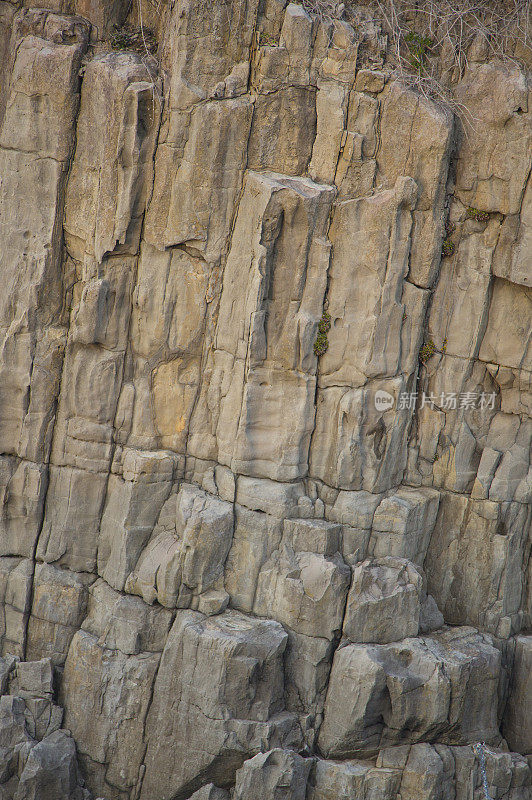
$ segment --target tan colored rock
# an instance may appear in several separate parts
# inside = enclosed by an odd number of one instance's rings
[[[0,1],[0,694],[0,747],[0,795],[7,800],[88,800],[88,792],[108,800],[229,800],[229,796],[318,800],[480,800],[484,793],[480,756],[470,745],[485,739],[487,790],[494,800],[529,800],[532,777],[527,757],[494,746],[505,741],[528,755],[527,650],[531,623],[532,371],[530,344],[530,165],[529,54],[508,42],[519,63],[495,59],[477,36],[461,74],[451,71],[447,45],[429,60],[464,113],[461,119],[394,74],[387,32],[366,4],[336,4],[334,24],[287,0],[152,1],[50,0],[50,10],[19,0]],[[113,24],[153,28],[159,44],[157,60],[110,48]],[[88,787],[78,780],[74,741],[61,726],[61,710],[51,700],[53,666]],[[460,399],[483,392],[494,399],[485,409],[460,404]]]
[[[145,761],[146,767],[141,798],[170,798],[179,793],[185,794],[195,790],[200,773],[203,781],[226,785],[234,781],[235,772],[245,760],[265,748],[300,746],[300,733],[292,715],[283,713],[283,687],[282,660],[287,638],[279,623],[257,620],[229,610],[218,617],[205,618],[195,612],[179,612],[165,647],[154,690],[154,700],[149,713],[146,729],[148,747]],[[159,732],[162,727],[176,744],[170,752]],[[185,728],[190,732],[186,741],[178,733]]]
[[[335,654],[319,738],[320,750],[327,756],[342,758],[372,754],[380,747],[405,740],[412,743],[424,740],[463,744],[485,740],[497,740],[499,736],[497,725],[497,690],[500,668],[500,655],[489,639],[468,628],[446,630],[424,639],[408,639],[396,645],[348,645],[338,650]]]
[[[79,68],[84,48],[88,26],[74,33],[73,44],[59,44],[49,41],[47,36],[26,36],[18,44],[9,86],[10,94],[3,122],[0,143],[1,149],[18,151],[22,154],[40,154],[45,159],[53,159],[61,163],[69,158],[73,142],[73,124],[79,100],[76,90],[76,72]],[[46,99],[40,109],[30,103],[29,91]],[[16,123],[25,118],[26,124],[20,127]],[[30,166],[31,158],[25,161]],[[42,125],[45,118],[48,124]]]
[[[309,800],[333,800],[337,798],[361,795],[376,800],[394,800],[398,792],[401,775],[400,770],[384,769],[376,769],[366,762],[358,761],[329,761],[318,758],[309,783]]]
[[[81,261],[86,257],[101,261],[104,254],[114,252],[118,246],[122,251],[135,253],[137,250],[159,119],[159,107],[149,73],[139,56],[125,53],[114,53],[94,59],[87,65],[83,84],[76,147],[65,198],[65,229],[67,246],[71,255]]]
[[[312,151],[312,157],[309,167],[309,174],[314,180],[332,184],[335,180],[339,157],[343,142],[346,125],[348,94],[346,87],[333,80],[319,82],[316,99],[317,128]]]
[[[520,567],[530,527],[530,511],[527,506],[517,503],[500,504],[486,500],[474,501],[454,494],[444,494],[425,563],[429,591],[433,595],[447,622],[454,624],[474,624],[505,639],[520,630],[526,600],[524,596],[523,575]]]
[[[259,575],[253,611],[258,616],[274,618],[296,632],[309,636],[317,636],[331,640],[340,631],[346,596],[350,579],[350,570],[343,562],[338,554],[327,557],[310,552],[295,552],[287,547],[274,553],[268,562],[263,566]]]
[[[223,589],[210,589],[199,595],[197,603],[197,610],[206,616],[213,616],[223,613],[228,607],[230,599],[230,595]]]
[[[56,399],[59,391],[66,338],[65,328],[52,326],[39,333],[39,340],[35,343],[35,337],[28,333],[13,336],[7,335],[3,340],[4,363],[0,369],[2,382],[7,396],[11,397],[9,403],[3,403],[3,414],[0,423],[0,434],[3,451],[11,454],[18,453],[22,458],[37,464],[48,461],[56,412]]]
[[[100,347],[80,346],[73,340],[68,346],[63,370],[68,379],[62,383],[51,460],[55,465],[68,466],[95,473],[106,474],[110,466],[113,424],[123,373],[123,353]]]
[[[171,454],[163,451],[149,452],[126,450],[122,456],[121,473],[111,475],[107,486],[106,500],[101,519],[98,546],[98,573],[115,589],[122,590],[129,575],[135,566],[152,533],[163,505],[170,493],[176,469],[176,460]]]
[[[30,661],[46,657],[50,658],[55,665],[62,665],[65,661],[72,638],[81,625],[85,616],[88,597],[88,586],[95,579],[91,576],[60,569],[48,564],[36,564],[33,582],[33,597],[30,617],[28,622],[26,656]]]
[[[39,292],[45,292],[51,305],[38,311],[50,320],[60,307],[59,262],[61,251],[58,235],[62,200],[61,196],[66,168],[74,138],[74,121],[78,103],[77,76],[88,35],[88,25],[80,25],[70,32],[68,20],[64,20],[65,33],[73,44],[56,44],[46,39],[45,29],[46,11],[39,24],[41,35],[27,35],[18,42],[9,89],[9,97],[0,135],[0,155],[3,177],[0,207],[6,285],[10,287],[12,313],[5,305],[7,295],[1,307],[2,326],[9,326],[14,313],[18,317],[30,308],[38,306]],[[11,198],[28,194],[28,201],[19,207],[13,204]],[[23,22],[26,12],[17,21],[19,36],[23,36]],[[27,251],[33,254],[30,262],[20,257]],[[41,97],[41,103],[31,103],[30,96]],[[28,33],[33,33],[30,24]]]
[[[225,572],[225,587],[231,597],[231,603],[234,608],[248,613],[252,612],[260,570],[280,544],[282,535],[282,521],[268,514],[252,511],[236,504],[235,509],[235,526],[231,548],[227,558]]]
[[[113,449],[113,427],[123,376],[125,337],[123,328],[129,324],[130,305],[124,306],[121,300],[129,291],[127,270],[133,265],[122,257],[105,261],[100,271],[103,281],[92,283],[94,273],[89,269],[83,274],[86,292],[82,291],[65,359],[51,459],[54,466],[50,471],[49,497],[51,501],[44,523],[38,550],[40,558],[47,561],[60,561],[67,567],[84,571],[92,571],[96,554],[98,533]],[[84,534],[81,540],[76,530],[81,518],[85,520]]]
[[[266,169],[286,175],[304,175],[310,160],[316,128],[316,96],[313,88],[291,86],[266,95],[261,95],[256,100],[248,152],[248,165],[252,170]]]
[[[276,800],[305,800],[307,781],[313,760],[305,759],[293,752],[276,749],[265,753],[261,753],[243,764],[236,774],[235,800],[246,800],[253,797]]]
[[[258,48],[255,73],[253,77],[259,91],[263,94],[272,93],[288,85],[309,86],[311,82],[313,24],[312,18],[303,7],[294,3],[286,3],[282,0],[274,0],[262,9],[264,16],[259,20],[260,31],[258,39]],[[287,10],[282,13],[285,5]]]
[[[157,150],[154,187],[146,219],[146,241],[160,248],[183,244],[200,254],[210,263],[217,262],[226,251],[232,223],[246,165],[246,150],[254,107],[246,97],[221,101],[215,101],[199,105],[188,114],[176,114],[175,133],[171,123],[168,133],[163,126],[163,139]],[[217,181],[220,174],[224,176],[222,182]]]
[[[2,512],[0,519],[0,553],[7,555],[18,555],[32,558],[42,520],[47,479],[46,468],[42,465],[7,457],[0,457],[0,485]]]
[[[313,552],[295,551],[285,544],[279,551],[275,551],[262,568],[258,577],[253,611],[257,616],[274,618],[284,625],[288,632],[286,689],[287,707],[294,710],[307,712],[314,716],[321,713],[331,664],[332,644],[339,637],[351,573],[337,552],[329,557]]]
[[[532,636],[518,636],[515,640],[515,657],[509,697],[503,721],[503,733],[511,749],[523,753],[530,753],[532,749],[532,710],[531,706],[532,700],[532,692],[530,686],[532,678]]]
[[[454,760],[452,755],[454,749],[442,747],[433,747],[428,744],[416,744],[411,747],[402,775],[400,788],[401,796],[410,800],[421,797],[427,798],[452,796],[453,787]]]
[[[405,376],[391,377],[401,370],[415,371],[418,342],[413,339],[404,323],[409,319],[401,299],[411,243],[412,210],[416,204],[417,188],[412,178],[399,178],[394,190],[388,190],[366,198],[340,202],[336,208],[330,234],[334,249],[329,276],[328,307],[332,327],[328,334],[329,348],[321,358],[316,425],[311,448],[311,474],[334,486],[345,489],[383,491],[400,482],[406,459],[406,437],[411,411],[399,404],[400,395],[407,391]],[[383,410],[376,407],[374,394],[383,390],[392,396],[393,405]],[[409,301],[414,298],[417,320],[424,314],[424,304],[409,292]],[[366,381],[379,376],[379,381]]]
[[[139,599],[121,594],[99,579],[89,588],[87,614],[81,627],[97,639],[99,644],[113,650],[118,650],[127,655],[137,655],[141,653],[154,653],[162,651],[172,622],[172,617],[170,612],[157,606],[153,607],[148,606]]]
[[[479,362],[472,361],[464,371],[464,359],[453,356],[436,354],[431,361],[430,373],[421,384],[418,400],[423,407],[419,413],[419,433],[414,437],[415,449],[411,453],[411,471],[407,480],[413,484],[440,487],[454,492],[469,494],[473,489],[479,467],[480,454],[486,445],[491,423],[497,412],[497,388],[487,367]],[[480,407],[484,392],[484,409]]]
[[[152,689],[160,655],[148,653],[128,655],[119,650],[105,648],[105,641],[100,645],[96,637],[85,631],[78,631],[73,638],[66,661],[61,691],[61,702],[65,709],[65,726],[71,731],[80,754],[92,760],[91,783],[105,785],[104,781],[126,792],[136,787],[145,750],[143,742],[143,723],[151,698]],[[116,726],[116,719],[121,719],[121,726]]]
[[[74,139],[74,125],[78,104],[78,72],[87,43],[89,30],[87,22],[59,17],[46,11],[24,11],[14,17],[11,52],[5,52],[7,62],[12,66],[9,84],[5,88],[6,108],[0,132],[0,236],[2,243],[0,262],[4,290],[0,302],[0,380],[4,388],[0,402],[0,449],[39,462],[47,461],[64,347],[64,331],[60,328],[63,291],[61,280],[61,229],[63,189]]]
[[[206,785],[200,789],[191,796],[190,800],[229,800],[230,795],[227,791],[218,787],[211,783]]]
[[[296,3],[288,3],[285,12],[279,40],[280,48],[286,48],[288,56],[288,72],[287,77],[290,84],[302,86],[310,83],[310,71],[312,52],[314,21],[309,13],[300,5]]]
[[[523,156],[530,148],[529,102],[525,75],[517,65],[508,65],[498,62],[472,64],[455,90],[455,97],[477,121],[475,137],[462,137],[456,177],[456,194],[465,205],[488,212],[499,212],[505,215],[518,213],[524,187],[528,173]]]
[[[25,650],[26,642],[26,628],[30,609],[33,571],[33,563],[30,559],[12,558],[0,558],[0,631],[1,655],[14,655],[22,659]]]
[[[422,566],[427,552],[437,517],[440,498],[439,492],[427,488],[416,489],[401,487],[398,491],[383,499],[376,510],[373,520],[370,549],[376,557],[391,555],[411,560],[415,564]]]
[[[200,382],[202,352],[208,308],[210,280],[213,274],[203,259],[193,257],[179,249],[160,252],[145,243],[141,247],[136,287],[134,291],[131,326],[131,339],[133,348],[138,357],[132,390],[135,394],[133,401],[124,395],[124,405],[131,418],[130,435],[125,437],[133,446],[152,447],[160,446],[181,452],[185,452],[190,420]]]
[[[138,266],[137,283],[135,288],[131,326],[131,341],[136,354],[150,359],[164,349],[172,354],[187,355],[200,354],[206,309],[206,300],[209,284],[209,270],[203,259],[195,258],[180,249],[161,252],[143,242]]]
[[[234,518],[232,505],[213,497],[193,486],[184,484],[176,500],[174,528],[156,532],[141,554],[135,568],[128,577],[125,586],[127,592],[140,595],[147,603],[152,603],[157,599],[160,604],[168,608],[188,608],[193,600],[212,588],[223,588],[216,583],[223,578],[224,564],[231,546],[233,532]]]
[[[342,526],[323,520],[304,519],[290,520],[286,519],[283,526],[283,541],[296,552],[303,552],[314,553],[329,557],[342,552]]]
[[[355,70],[358,60],[358,52],[359,38],[354,28],[344,19],[340,17],[331,27],[324,21],[319,26],[315,42],[313,67],[317,72],[318,76],[324,79],[331,79],[351,87],[355,79]]]
[[[111,32],[113,25],[120,27],[125,18],[125,14],[127,10],[121,0],[85,0],[63,0],[63,5],[73,5],[73,8],[64,8],[63,11],[72,11],[89,20],[96,29],[98,38],[102,38]]]
[[[111,350],[124,350],[127,345],[127,337],[130,315],[129,300],[132,289],[132,259],[118,257],[106,259],[98,271],[101,277],[86,276],[79,301],[74,307],[71,322],[71,341],[87,346],[98,345]]]
[[[5,105],[7,98],[7,89],[9,81],[9,74],[8,67],[10,59],[10,42],[14,16],[18,9],[10,0],[4,0],[0,5],[0,107],[0,128],[5,109]]]
[[[218,460],[236,472],[280,480],[293,480],[305,474],[314,400],[316,359],[312,351],[322,309],[329,253],[328,243],[324,240],[326,220],[332,198],[332,188],[318,185],[307,179],[292,179],[270,174],[261,175],[250,172],[247,177],[228,260],[225,268],[215,344],[214,369],[211,377],[208,398],[218,443]],[[293,418],[288,426],[282,422],[287,402],[291,406]]]
[[[519,368],[532,372],[532,346],[530,340],[530,321],[532,313],[532,289],[521,286],[497,279],[494,286],[491,300],[487,326],[479,353],[479,358],[485,361],[494,362],[503,366]],[[503,324],[505,332],[504,336],[499,335]]]
[[[403,378],[395,378],[354,389],[345,386],[324,388],[318,391],[315,428],[312,439],[310,459],[310,475],[342,489],[358,491],[382,492],[399,483],[406,465],[407,432],[412,411],[392,409],[385,412],[375,407],[375,393],[383,391],[390,395],[395,404],[406,388]]]
[[[186,0],[181,0],[169,14],[162,47],[162,66],[169,76],[165,112],[155,162],[155,182],[146,222],[146,239],[159,248],[188,241],[210,261],[219,259],[224,250],[242,178],[252,107],[248,99],[233,99],[246,93],[249,73],[249,55],[259,0],[248,4],[238,0],[229,0],[210,6],[199,6]],[[219,170],[227,174],[221,187],[214,177]],[[239,36],[233,37],[230,30],[238,24]],[[197,191],[189,192],[191,184],[197,186]],[[217,102],[201,104],[211,98]]]
[[[17,693],[24,697],[28,696],[33,697],[37,697],[42,696],[48,699],[52,699],[54,685],[53,668],[50,659],[41,659],[43,660],[28,662],[19,662],[16,667],[15,677]]]
[[[370,530],[372,525],[375,512],[381,501],[382,495],[361,491],[356,492],[340,491],[337,496],[329,512],[329,518],[344,525],[363,530]]]
[[[342,144],[338,157],[335,176],[335,181],[339,189],[339,196],[341,200],[351,199],[371,194],[375,186],[375,180],[377,172],[377,163],[375,158],[378,142],[379,106],[376,98],[357,92],[350,93],[347,117],[347,123],[342,139]]]
[[[485,328],[485,317],[489,307],[490,265],[497,239],[499,225],[495,223],[481,233],[477,231],[461,238],[455,256],[442,262],[442,271],[435,293],[429,321],[429,334],[440,351],[443,346],[443,340],[447,340],[445,349],[448,354],[468,358],[476,353],[481,343]],[[454,385],[449,391],[460,391]],[[471,263],[475,263],[475,269],[470,268]]]
[[[495,389],[500,392],[501,411],[512,414],[523,415],[529,418],[532,407],[532,374],[522,370],[506,368],[491,364],[487,366],[487,370],[495,383]]]
[[[351,565],[363,560],[367,557],[371,531],[372,522],[375,510],[382,499],[382,495],[361,491],[357,492],[339,491],[331,507],[326,509],[326,516],[331,520],[342,523],[342,553],[345,561]]]
[[[105,474],[99,474],[69,467],[51,467],[47,511],[37,548],[37,558],[50,563],[57,562],[72,570],[84,572],[94,571],[97,560],[98,533],[101,513],[103,507],[107,480]]]
[[[318,80],[317,109],[317,135],[314,145],[310,173],[316,180],[318,175],[327,182],[334,182],[338,186],[340,199],[344,200],[371,194],[375,186],[377,163],[375,157],[377,153],[379,119],[380,113],[379,101],[371,95],[381,92],[385,84],[385,74],[365,69],[358,69],[353,89],[354,65],[357,53],[357,35],[344,29],[347,39],[343,47],[329,49],[329,55],[336,53],[336,59],[328,57],[322,64],[323,77]],[[334,33],[342,37],[342,28],[335,24]]]
[[[507,279],[513,283],[528,286],[532,284],[527,255],[530,251],[530,242],[532,218],[532,183],[530,176],[522,200],[520,214],[514,214],[506,217],[501,226],[501,231],[498,244],[494,254],[493,271],[496,276]]]
[[[376,157],[378,166],[376,183],[391,188],[400,175],[409,175],[415,180],[419,191],[416,207],[413,214],[412,247],[409,269],[409,279],[418,286],[431,286],[437,276],[441,253],[442,220],[453,130],[453,117],[436,103],[396,81],[390,81],[379,97],[382,109],[379,127],[380,147]]]
[[[250,509],[264,512],[278,518],[290,518],[298,516],[299,503],[304,495],[304,486],[301,482],[287,483],[282,483],[265,479],[252,478],[245,476],[239,476],[237,483],[236,496],[236,502]]]
[[[401,368],[401,332],[404,308],[401,302],[402,286],[407,273],[412,219],[411,212],[416,203],[418,188],[412,178],[399,178],[394,188],[366,198],[341,202],[336,208],[330,236],[334,248],[329,278],[328,311],[331,316],[332,328],[328,335],[329,348],[320,361],[321,371],[320,386],[352,385],[359,374],[361,386],[366,377],[391,377]]]
[[[243,95],[247,87],[247,82],[249,54],[258,6],[258,0],[249,3],[242,0],[224,0],[220,3],[209,5],[198,5],[188,0],[180,0],[174,7],[165,31],[162,54],[162,67],[170,73],[168,105],[171,110],[182,110],[207,98],[224,96],[227,91]],[[237,26],[240,36],[231,37],[229,32]]]
[[[359,69],[357,72],[354,88],[356,91],[377,94],[383,90],[387,77],[385,73],[379,70],[363,69]]]
[[[306,740],[310,746],[314,746],[316,735],[322,720],[323,710],[331,668],[335,643],[325,638],[309,636],[288,630],[289,638],[285,659],[285,693],[287,709],[297,712],[306,725]]]
[[[530,446],[532,439],[532,422],[526,418],[522,420],[516,414],[496,414],[492,420],[486,442],[478,468],[475,484],[471,495],[476,498],[488,498],[497,501],[514,499],[522,503],[529,503],[531,487]]]
[[[421,609],[426,597],[423,586],[423,577],[410,561],[390,557],[365,561],[353,567],[353,576],[348,596],[342,634],[352,642],[372,642],[383,644],[419,635]],[[439,623],[443,626],[443,617]]]

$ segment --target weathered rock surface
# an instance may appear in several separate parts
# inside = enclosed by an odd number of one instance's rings
[[[233,783],[235,773],[246,758],[262,750],[266,743],[271,747],[302,747],[302,735],[296,717],[284,710],[284,692],[283,655],[287,642],[287,635],[280,624],[270,620],[262,621],[231,611],[210,619],[192,611],[178,613],[164,649],[154,688],[154,699],[146,724],[146,768],[141,797],[150,798],[156,795],[162,798],[186,797],[198,784],[212,782],[221,786]],[[175,745],[168,749],[168,737]],[[188,731],[187,737],[181,737],[184,730]]]
[[[333,663],[319,740],[320,748],[325,755],[340,758],[373,755],[381,747],[402,742],[435,741],[457,744],[466,744],[478,741],[497,741],[500,737],[497,725],[497,692],[500,668],[500,654],[487,637],[466,628],[446,629],[427,638],[409,639],[393,645],[348,645],[337,650]],[[357,691],[347,695],[346,685],[357,684]]]
[[[174,530],[168,529],[154,535],[141,554],[135,569],[127,578],[126,590],[139,595],[150,604],[156,600],[165,607],[187,608],[204,594],[217,586],[223,575],[223,567],[231,546],[233,529],[233,508],[231,504],[213,497],[191,485],[183,485],[172,506],[175,510]]]
[[[526,753],[532,753],[532,690],[530,684],[532,680],[532,636],[520,636],[515,638],[515,659],[510,691],[503,730],[505,736],[511,748],[519,752]]]
[[[302,758],[295,753],[285,750],[273,750],[266,753],[262,753],[245,762],[237,774],[234,794],[235,800],[242,800],[253,797],[271,797],[280,800],[304,800],[306,793],[306,785],[309,773],[312,766],[312,760]]]
[[[54,687],[52,662],[48,659],[32,662],[17,662],[13,659],[0,659],[0,794],[3,800],[46,800],[51,797],[60,800],[91,800],[91,795],[85,787],[78,765],[75,742],[70,732],[62,728],[63,713],[61,708],[53,702]]]
[[[390,33],[370,2],[337,4],[333,25],[288,0],[49,0],[45,10],[26,0],[0,0],[0,799],[5,800],[149,800],[483,800],[480,741],[485,741],[486,781],[493,800],[529,800],[532,796],[532,285],[531,56],[523,44],[510,60],[498,59],[479,39],[472,43],[461,66],[444,74],[454,101],[447,108],[394,71]],[[445,71],[446,48],[430,47],[430,65]]]
[[[387,748],[380,751],[375,763],[353,760],[336,761],[321,759],[299,759],[296,754],[285,751],[284,759],[279,751],[273,751],[256,757],[245,763],[237,776],[237,798],[240,780],[258,791],[247,793],[245,797],[272,800],[285,797],[294,798],[306,797],[310,800],[342,800],[355,797],[363,797],[369,800],[394,800],[398,797],[414,800],[435,800],[439,798],[458,798],[464,800],[468,797],[480,798],[484,796],[481,770],[472,747],[420,744]],[[485,748],[486,757],[491,762],[487,772],[487,785],[490,796],[499,800],[506,797],[516,800],[523,800],[529,796],[531,788],[530,773],[526,758],[495,748]],[[278,783],[277,771],[280,764],[285,767],[284,782]],[[291,782],[298,772],[300,784],[290,794]]]
[[[424,590],[423,577],[410,561],[389,557],[365,561],[354,567],[351,587],[348,596],[342,634],[352,642],[385,644],[417,635],[442,626],[444,621],[433,600]]]

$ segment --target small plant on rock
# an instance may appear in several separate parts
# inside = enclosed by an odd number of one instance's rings
[[[467,66],[471,46],[477,42],[486,52],[486,62],[494,58],[508,60],[527,60],[532,24],[532,0],[366,0],[362,3],[346,1],[346,7],[370,6],[376,10],[376,18],[382,20],[384,33],[388,36],[390,60],[395,63],[396,73],[403,83],[419,91],[421,95],[457,115],[465,125],[474,129],[476,121],[466,107],[454,95],[452,84],[448,79],[451,74],[461,78]],[[429,57],[436,54],[441,55],[441,59],[434,60]],[[439,69],[445,59],[445,69]]]
[[[314,344],[314,354],[318,357],[324,354],[328,350],[329,344],[327,334],[331,327],[331,316],[326,312],[324,312],[318,324],[318,332],[316,340]]]
[[[331,318],[329,312],[324,312],[318,324],[318,329],[320,333],[327,334],[331,327]]]
[[[411,65],[417,72],[421,73],[425,65],[427,56],[433,45],[433,40],[429,37],[410,31],[405,37],[405,41],[408,48]]]
[[[423,345],[420,351],[419,359],[423,364],[427,362],[433,356],[436,351],[436,348],[433,339],[428,339]]]
[[[266,45],[273,47],[277,47],[279,44],[278,40],[274,37],[261,31],[260,36],[259,44],[262,46]]]
[[[445,236],[444,240],[442,244],[442,257],[452,256],[455,251],[455,245],[451,237],[455,231],[456,227],[454,223],[449,220],[446,220],[444,228],[445,232]]]
[[[485,222],[489,221],[489,216],[490,216],[488,212],[482,211],[473,207],[469,207],[466,212],[466,216],[468,219],[472,219],[478,222]]]
[[[147,50],[152,55],[156,54],[158,46],[156,38],[154,33],[151,29],[143,27],[131,27],[126,25],[121,27],[115,25],[109,39],[112,49],[131,52],[141,55],[145,55]]]

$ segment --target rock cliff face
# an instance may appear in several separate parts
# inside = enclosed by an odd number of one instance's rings
[[[0,795],[3,800],[340,800],[482,800],[484,779],[493,800],[529,800],[532,796],[532,81],[528,66],[491,58],[477,42],[452,90],[469,124],[397,80],[387,62],[385,33],[375,21],[327,26],[287,0],[181,0],[139,7],[159,33],[159,59],[108,47],[114,26],[125,23],[130,3],[117,0],[49,0],[47,9],[0,0]]]

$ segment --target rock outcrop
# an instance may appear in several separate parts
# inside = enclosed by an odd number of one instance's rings
[[[57,800],[91,800],[91,796],[85,785],[78,767],[75,743],[70,732],[62,727],[63,711],[54,701],[54,676],[52,662],[48,659],[32,662],[22,662],[12,658],[2,658],[0,662],[0,788],[2,800],[40,800],[53,797]]]
[[[531,800],[532,788],[532,54],[509,62],[474,42],[463,69],[448,75],[451,108],[403,81],[392,67],[385,26],[356,2],[357,25],[347,15],[331,24],[288,0],[137,0],[49,0],[46,10],[20,0],[0,0],[0,798],[7,800],[472,800]],[[159,48],[147,47],[148,24]]]

